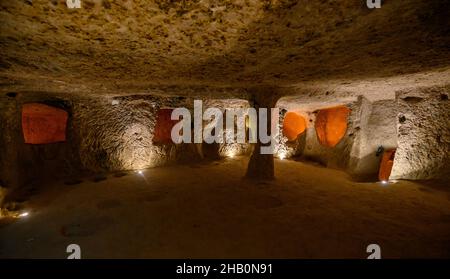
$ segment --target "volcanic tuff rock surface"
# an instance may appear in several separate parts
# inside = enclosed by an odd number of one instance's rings
[[[398,148],[392,174],[392,178],[398,178],[407,177],[411,179],[422,179],[439,178],[448,179],[450,176],[450,162],[449,158],[450,150],[450,108],[449,97],[450,87],[444,88],[418,89],[398,93],[398,107],[400,112],[398,116]]]
[[[449,10],[447,0],[410,0],[384,1],[381,9],[368,10],[365,0],[315,1],[287,0],[192,0],[136,1],[82,0],[82,9],[68,9],[64,0],[16,0],[0,2],[0,79],[4,91],[11,89],[34,90],[66,90],[67,84],[75,85],[75,91],[86,92],[93,89],[106,92],[139,89],[163,85],[199,85],[239,87],[260,84],[290,85],[308,81],[342,78],[360,79],[374,77],[386,77],[448,68],[450,61]]]

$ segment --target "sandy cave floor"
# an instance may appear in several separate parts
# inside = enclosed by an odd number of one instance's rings
[[[60,182],[48,186],[25,203],[30,215],[12,223],[0,227],[0,258],[67,258],[66,247],[72,243],[80,245],[83,258],[347,258],[367,258],[366,247],[372,243],[380,244],[383,258],[411,257],[450,257],[450,191],[439,187],[404,181],[386,186],[376,183],[353,183],[345,173],[302,162],[275,160],[277,180],[259,183],[242,179],[249,158],[240,157],[212,163],[148,169],[141,174],[130,172],[123,176],[110,174],[103,180],[87,178],[80,184],[70,185]]]

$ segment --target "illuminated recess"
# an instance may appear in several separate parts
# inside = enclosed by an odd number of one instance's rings
[[[46,144],[60,142],[64,142],[66,139],[66,129],[68,117],[68,113],[64,110],[43,104],[37,103],[31,103],[27,104],[24,104],[22,108],[22,129],[25,143],[32,144]]]
[[[287,137],[289,141],[294,141],[301,134],[305,131],[306,127],[306,119],[299,114],[294,112],[287,112],[284,119],[283,124],[283,135]]]
[[[396,149],[392,149],[390,150],[386,150],[383,155],[380,166],[379,173],[379,180],[382,181],[389,181],[389,179],[392,169],[394,162],[395,155],[396,151]]]
[[[321,144],[328,147],[333,147],[337,145],[341,140],[344,136],[347,130],[347,124],[349,115],[351,110],[344,106],[335,107],[319,110],[316,117],[315,127],[317,136],[320,143]]]
[[[156,123],[153,139],[153,143],[156,144],[169,144],[173,142],[171,138],[171,131],[173,127],[178,121],[179,120],[171,120],[171,114],[173,110],[174,109],[159,109],[157,114]]]

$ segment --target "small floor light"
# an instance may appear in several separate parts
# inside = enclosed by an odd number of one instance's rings
[[[29,212],[24,212],[20,214],[19,215],[20,218],[27,217],[29,214]]]

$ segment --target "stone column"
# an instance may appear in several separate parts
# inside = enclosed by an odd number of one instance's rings
[[[260,141],[259,134],[258,130],[257,142],[254,147],[254,149],[249,161],[247,170],[246,174],[246,178],[261,180],[270,180],[275,178],[274,173],[274,161],[273,154],[261,154],[261,146],[270,146],[270,143],[264,144]],[[252,93],[249,101],[250,105],[256,109],[258,117],[257,126],[259,130],[259,108],[267,108],[268,115],[267,128],[268,134],[272,133],[271,128],[271,110],[275,105],[278,98],[275,91],[271,88],[253,88],[251,93]]]

